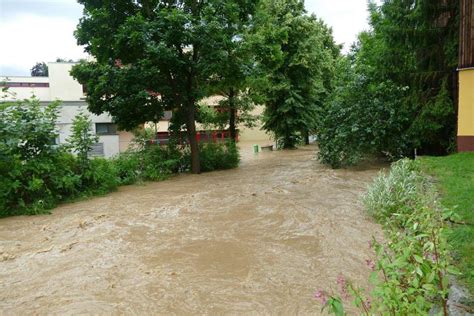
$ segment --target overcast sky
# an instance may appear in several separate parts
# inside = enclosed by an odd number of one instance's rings
[[[85,56],[82,48],[77,46],[73,34],[82,12],[82,7],[74,0],[0,0],[0,75],[17,75],[28,76],[30,68],[38,61],[55,61],[58,57],[68,59],[79,59]],[[354,40],[359,32],[367,28],[367,0],[306,0],[306,6],[308,11],[315,14],[325,20],[327,24],[333,28],[335,38],[338,43],[344,43],[346,50]]]

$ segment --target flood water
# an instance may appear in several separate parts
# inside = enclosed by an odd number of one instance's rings
[[[247,145],[244,151],[242,164],[238,169],[198,175],[182,175],[163,182],[124,187],[106,196],[60,206],[51,215],[0,219],[0,314],[178,314],[244,314],[317,315],[321,308],[313,298],[315,290],[337,288],[335,281],[340,272],[361,285],[367,285],[368,269],[365,262],[371,255],[367,244],[372,235],[380,234],[379,227],[363,213],[359,198],[380,168],[374,167],[355,170],[331,170],[314,160],[316,147],[307,147],[293,151],[260,153],[254,157]]]

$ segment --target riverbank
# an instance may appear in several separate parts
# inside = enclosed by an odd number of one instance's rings
[[[474,293],[474,153],[462,153],[444,157],[422,157],[420,160],[424,172],[433,176],[436,185],[439,190],[442,205],[447,208],[454,210],[459,218],[450,227],[448,233],[448,241],[455,260],[455,262],[462,274],[460,281],[468,287],[471,293]]]

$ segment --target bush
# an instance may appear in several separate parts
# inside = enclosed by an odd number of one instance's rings
[[[53,141],[57,134],[55,125],[58,114],[59,103],[53,103],[43,108],[36,99],[15,102],[0,103],[0,172],[2,176],[0,182],[0,217],[25,214],[29,215],[45,213],[59,202],[85,195],[102,194],[115,189],[118,183],[114,167],[109,161],[102,159],[94,159],[85,163],[72,154],[67,152],[66,148],[54,146]]]
[[[90,160],[88,168],[84,172],[82,176],[82,192],[92,195],[97,194],[103,194],[107,193],[116,189],[120,182],[117,175],[117,171],[114,165],[111,161],[101,158],[95,158]]]
[[[157,181],[165,179],[171,175],[183,171],[182,169],[184,161],[182,152],[174,146],[150,146],[143,154],[143,177],[147,180]]]
[[[392,160],[401,158],[409,153],[410,144],[406,130],[408,123],[407,115],[400,100],[406,91],[389,82],[381,83],[371,83],[363,76],[355,76],[338,89],[322,116],[318,134],[319,154],[320,161],[334,168],[338,168],[356,164],[366,155],[385,156]]]
[[[452,218],[454,212],[438,209],[435,192],[420,172],[417,162],[405,159],[393,164],[391,171],[388,175],[381,173],[369,189],[364,201],[367,209],[382,225],[385,237],[384,243],[374,239],[369,243],[374,252],[374,258],[366,260],[368,267],[373,271],[371,277],[373,287],[371,292],[356,287],[342,279],[338,280],[342,297],[353,297],[355,304],[364,315],[425,315],[433,313],[434,309],[442,310],[442,314],[447,315],[448,281],[449,274],[459,274],[450,264],[451,259],[448,253],[445,233],[447,229],[446,220]],[[323,304],[334,314],[343,315],[342,303],[343,299],[339,296],[320,291],[317,298],[323,298]]]
[[[117,176],[120,184],[125,185],[129,185],[137,182],[141,179],[142,169],[142,160],[138,152],[127,152],[117,156],[113,161],[117,172]]]
[[[166,179],[175,174],[188,171],[191,164],[191,159],[189,151],[185,148],[181,149],[174,145],[163,146],[151,145],[137,151],[132,151],[119,155],[114,161],[115,166],[119,180],[121,184],[131,184],[144,180],[158,181]],[[201,170],[204,172],[229,169],[237,167],[240,160],[237,146],[232,143],[227,144],[211,143],[200,145],[200,152]]]
[[[420,173],[418,165],[409,159],[403,159],[395,163],[393,163],[389,174],[382,173],[376,178],[363,199],[367,212],[376,219],[382,221],[388,219],[394,214],[406,214],[411,212],[416,208],[420,206],[429,204],[433,193],[431,188],[424,177]]]
[[[240,157],[237,146],[231,142],[226,144],[215,144],[217,143],[202,144],[200,147],[200,155],[201,169],[203,172],[207,172],[217,170],[222,170],[235,168],[239,165]]]
[[[168,146],[162,146],[152,145],[137,151],[132,151],[119,155],[114,161],[115,166],[119,180],[121,184],[132,184],[137,182],[146,180],[157,181],[163,180],[174,174],[188,170],[189,166],[187,162],[185,153],[180,150],[176,147],[172,145]]]
[[[146,135],[142,137],[141,146],[137,146],[138,150],[125,153],[112,160],[98,158],[88,159],[88,152],[97,139],[91,132],[89,118],[81,113],[73,122],[73,134],[70,139],[71,145],[60,147],[53,145],[53,141],[57,136],[56,125],[59,103],[54,103],[42,108],[38,100],[33,99],[16,102],[0,103],[0,217],[16,215],[45,213],[59,202],[81,197],[108,193],[121,184],[129,184],[146,180],[159,181],[178,173],[188,171],[190,167],[190,155],[187,149],[172,145],[165,146],[147,145]],[[233,144],[201,144],[203,171],[234,168],[238,165],[239,157],[237,147]]]

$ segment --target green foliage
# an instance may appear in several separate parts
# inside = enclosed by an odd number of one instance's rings
[[[71,130],[71,136],[66,140],[70,143],[70,148],[74,150],[83,168],[87,167],[89,163],[88,154],[92,150],[94,145],[98,142],[99,137],[94,134],[92,130],[92,123],[88,115],[83,112],[79,112],[73,120]]]
[[[383,279],[376,282],[376,288],[373,293],[382,303],[378,310],[407,314],[417,314],[428,313],[435,303],[445,307],[448,293],[448,273],[456,271],[448,265],[450,261],[444,232],[448,229],[445,220],[453,215],[447,211],[441,212],[436,202],[436,194],[433,187],[428,183],[420,172],[419,166],[416,162],[405,159],[398,162],[393,165],[389,175],[381,174],[370,188],[364,200],[367,210],[384,225],[385,236],[387,240],[385,244],[374,242],[377,261],[377,269],[383,273]]]
[[[117,185],[114,168],[108,161],[101,159],[92,160],[84,169],[84,161],[69,153],[65,149],[54,145],[54,140],[57,136],[55,124],[58,116],[59,102],[54,102],[42,108],[37,98],[15,102],[5,102],[0,104],[0,175],[0,217],[6,216],[26,214],[30,215],[44,213],[61,201],[87,195],[102,194],[114,189]],[[74,121],[87,122],[82,115]],[[76,144],[83,145],[82,138]],[[79,153],[81,148],[74,148]]]
[[[407,159],[403,159],[392,165],[390,173],[386,175],[382,174],[377,177],[364,197],[364,202],[367,212],[376,219],[382,222],[396,214],[406,214],[412,212],[414,208],[420,207],[431,202],[432,194],[427,194],[429,184],[424,176],[421,175],[418,165]]]
[[[253,84],[254,88],[255,99],[266,106],[265,112],[263,117],[264,129],[273,133],[280,146],[286,148],[294,148],[303,135],[304,136],[315,130],[317,126],[319,109],[326,100],[331,88],[334,60],[339,55],[339,48],[333,41],[331,31],[322,21],[313,16],[306,15],[303,2],[295,0],[287,1],[272,1],[261,1],[255,24],[255,30],[251,37],[252,45],[256,55],[256,72]]]
[[[423,171],[436,177],[436,185],[439,190],[441,198],[441,204],[445,207],[452,210],[459,218],[456,223],[450,226],[447,234],[450,250],[452,253],[457,267],[464,273],[460,278],[469,288],[471,293],[474,293],[474,242],[474,198],[474,153],[462,153],[444,157],[421,157],[420,164]]]
[[[54,167],[53,162],[56,150],[52,145],[57,133],[54,123],[58,115],[58,103],[53,103],[42,110],[38,100],[31,99],[18,102],[8,102],[0,103],[0,170],[2,175],[1,196],[1,211],[0,216],[11,215],[14,207],[25,208],[26,205],[31,205],[30,213],[39,213],[45,207],[50,206],[55,195],[51,190],[50,175]]]
[[[117,175],[121,185],[128,185],[133,184],[142,180],[143,161],[141,158],[139,153],[131,151],[118,155],[114,160],[114,164],[117,171]]]
[[[72,75],[89,89],[87,99],[90,111],[96,114],[108,112],[122,128],[129,130],[147,122],[158,122],[163,115],[164,110],[173,110],[174,120],[181,119],[175,124],[186,127],[192,158],[192,170],[195,174],[200,172],[198,147],[195,135],[196,108],[199,101],[215,92],[215,79],[222,77],[223,67],[221,61],[226,60],[232,48],[225,46],[236,40],[235,33],[232,29],[235,22],[247,16],[255,1],[214,0],[201,2],[189,1],[160,1],[154,0],[143,2],[128,0],[111,3],[92,0],[79,0],[84,6],[84,16],[81,20],[75,33],[78,43],[85,46],[86,51],[96,58],[94,62],[82,62],[73,68]]]
[[[165,146],[151,145],[137,151],[132,151],[119,155],[113,162],[117,172],[121,184],[131,184],[143,181],[160,181],[166,179],[175,174],[188,171],[190,169],[191,161],[190,154],[188,150],[171,145]],[[202,170],[204,172],[237,168],[240,158],[237,147],[233,142],[227,144],[217,143],[201,144],[199,148]]]
[[[330,165],[335,168],[356,164],[365,155],[369,154],[378,155],[382,154],[392,159],[400,158],[407,153],[409,140],[407,129],[409,122],[405,107],[402,101],[408,90],[396,86],[393,82],[388,81],[382,82],[372,82],[366,77],[355,72],[351,67],[347,58],[341,58],[338,64],[337,70],[339,74],[334,95],[324,112],[319,126],[318,137],[320,151],[319,158],[322,162]]]
[[[48,67],[46,63],[44,62],[37,62],[31,69],[31,76],[36,77],[48,77],[49,73]]]
[[[81,188],[82,194],[90,195],[103,194],[107,193],[116,189],[119,184],[117,175],[117,171],[114,165],[110,161],[103,158],[95,158],[90,160],[90,164],[88,168],[82,172],[82,184]]]
[[[202,124],[203,128],[206,130],[210,130],[214,129],[223,130],[227,126],[229,118],[228,117],[228,113],[224,112],[217,111],[214,107],[204,104],[200,104],[198,110],[197,121]]]
[[[58,136],[55,125],[58,117],[59,103],[55,102],[42,107],[37,99],[0,103],[0,175],[0,217],[26,214],[31,215],[45,213],[59,202],[81,197],[108,193],[121,184],[130,184],[140,181],[149,180],[156,181],[165,179],[174,174],[189,171],[191,164],[191,158],[188,149],[176,147],[172,144],[165,146],[149,145],[149,141],[153,134],[149,131],[137,132],[136,149],[111,160],[97,158],[88,160],[87,154],[97,139],[91,132],[91,123],[87,115],[80,113],[73,121],[72,132],[69,145],[63,147],[54,145],[54,139]],[[236,144],[209,144],[201,146],[203,170],[208,171],[233,168],[238,165],[239,157]]]
[[[210,87],[210,93],[224,97],[219,103],[219,107],[224,110],[218,116],[217,129],[223,129],[228,126],[231,139],[235,141],[237,134],[237,128],[242,125],[248,127],[252,127],[257,118],[250,113],[254,109],[254,105],[249,96],[248,90],[251,85],[250,79],[250,75],[253,71],[253,53],[248,40],[248,29],[253,23],[255,16],[258,1],[221,1],[220,8],[221,19],[224,25],[219,42],[222,51],[213,62],[212,67],[215,68],[216,76],[212,77]]]
[[[449,274],[460,274],[451,266],[445,234],[447,227],[446,221],[453,218],[453,212],[448,210],[441,211],[436,202],[436,195],[433,187],[428,183],[420,172],[419,166],[416,162],[405,159],[395,163],[388,175],[381,173],[370,188],[364,199],[367,210],[383,225],[385,242],[370,241],[375,253],[375,260],[367,260],[367,264],[373,271],[371,278],[374,288],[368,296],[363,289],[358,289],[350,284],[345,284],[344,294],[348,290],[354,299],[354,305],[359,307],[363,315],[381,314],[398,315],[424,315],[430,313],[435,305],[442,313],[447,316],[448,278]],[[341,298],[335,297],[342,302]]]
[[[212,143],[200,145],[200,154],[202,170],[207,171],[222,170],[235,168],[239,165],[240,158],[237,146],[232,142],[226,144]]]
[[[320,160],[335,167],[342,167],[356,163],[365,155],[387,156],[392,161],[411,154],[417,149],[418,153],[445,154],[452,150],[455,130],[455,114],[456,76],[458,29],[458,1],[424,0],[413,3],[409,1],[386,1],[381,4],[369,3],[371,31],[360,33],[358,43],[354,46],[342,68],[336,71],[339,75],[331,100],[321,113],[322,119],[320,134]]]
[[[170,175],[178,173],[184,169],[186,165],[189,167],[190,163],[186,164],[183,160],[183,154],[179,149],[173,146],[150,146],[143,154],[143,179],[155,181],[163,180],[169,177]]]

